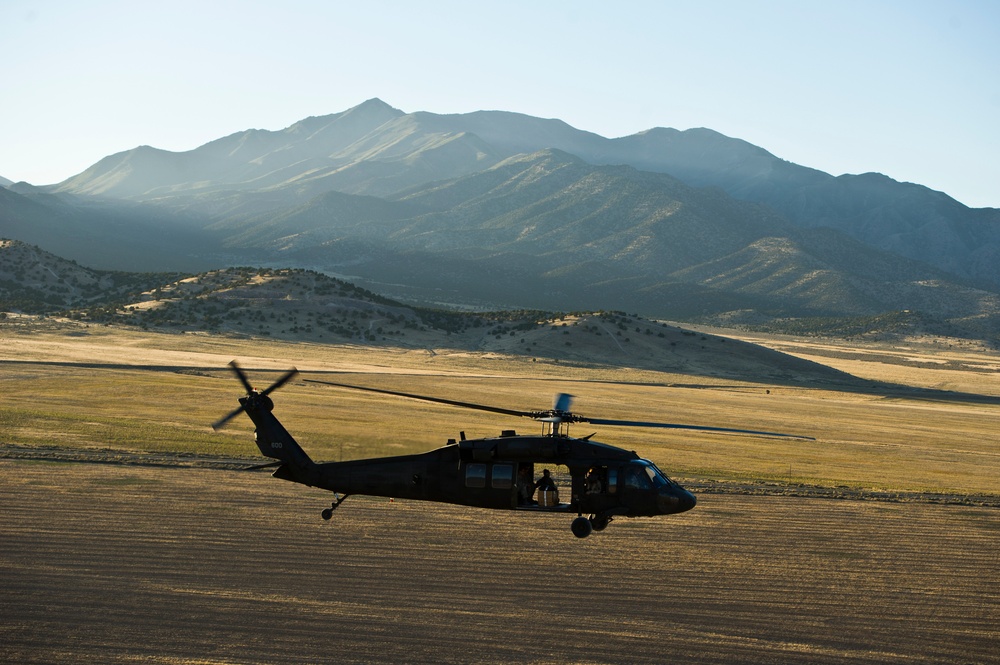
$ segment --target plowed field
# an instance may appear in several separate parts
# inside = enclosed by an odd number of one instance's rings
[[[995,508],[763,496],[702,494],[697,509],[673,518],[616,521],[607,531],[582,541],[572,537],[566,517],[522,515],[352,496],[327,524],[318,517],[329,495],[257,474],[197,468],[158,468],[0,460],[0,576],[0,661],[10,663],[467,663],[977,663],[1000,662],[1000,515]]]

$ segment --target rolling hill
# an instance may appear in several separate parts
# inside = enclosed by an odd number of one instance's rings
[[[694,331],[619,311],[561,313],[532,310],[465,312],[407,306],[349,283],[312,271],[296,269],[229,268],[190,275],[93,271],[18,241],[0,241],[0,313],[13,311],[46,314],[87,325],[113,325],[174,334],[202,333],[304,342],[391,347],[431,353],[477,353],[485,356],[530,358],[586,366],[623,366],[739,380],[761,380],[791,384],[856,386],[858,379],[828,367],[734,339]]]
[[[113,308],[132,299],[142,292],[178,277],[178,273],[128,273],[113,271],[94,270],[66,260],[20,241],[0,239],[0,312],[16,312],[44,314],[74,308]]]

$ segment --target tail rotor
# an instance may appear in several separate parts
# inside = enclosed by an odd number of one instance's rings
[[[213,429],[217,431],[238,415],[250,409],[258,409],[262,408],[269,411],[273,408],[273,403],[268,395],[282,386],[297,375],[298,371],[294,368],[288,371],[270,386],[262,391],[255,390],[235,359],[228,364],[247,391],[246,397],[240,399],[240,406],[236,409],[212,424]]]

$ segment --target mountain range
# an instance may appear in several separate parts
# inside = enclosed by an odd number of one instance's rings
[[[941,328],[988,337],[1000,329],[1000,209],[971,209],[942,193],[875,174],[834,176],[776,158],[766,150],[707,129],[678,130],[659,128],[613,140],[555,121],[496,110],[454,115],[405,113],[375,98],[341,113],[305,119],[279,131],[247,130],[178,154],[144,146],[109,156],[62,183],[38,188],[21,182],[0,189],[0,235],[23,240],[91,266],[129,270],[195,270],[247,263],[304,267],[348,277],[392,297],[435,303],[552,309],[625,309],[653,317],[750,323],[794,317],[858,317],[896,310],[917,310]]]

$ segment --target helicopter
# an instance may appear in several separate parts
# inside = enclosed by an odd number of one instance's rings
[[[246,470],[274,468],[273,477],[334,492],[334,501],[320,513],[327,521],[348,496],[363,495],[447,503],[480,508],[577,515],[571,522],[571,532],[580,539],[605,529],[614,519],[678,514],[696,507],[696,496],[668,477],[655,464],[632,451],[591,440],[594,434],[575,439],[567,433],[570,424],[661,428],[809,439],[805,436],[731,428],[640,421],[587,418],[571,412],[572,394],[558,394],[551,410],[523,411],[375,388],[310,379],[304,382],[424,401],[536,420],[543,426],[537,435],[518,435],[515,430],[504,430],[496,437],[469,439],[461,431],[459,440],[451,439],[442,447],[422,453],[337,462],[315,463],[273,414],[274,403],[269,395],[299,374],[295,368],[287,372],[265,390],[256,390],[235,360],[228,364],[248,394],[238,399],[240,406],[213,424],[216,431],[243,412],[255,425],[255,442],[262,455],[277,461],[253,466]],[[566,466],[570,476],[568,491],[561,491],[545,468],[542,478],[535,480],[535,465]]]

